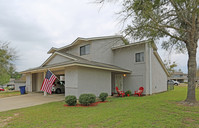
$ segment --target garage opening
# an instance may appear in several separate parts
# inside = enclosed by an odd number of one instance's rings
[[[65,93],[65,77],[62,73],[62,75],[56,75],[56,76],[58,79],[57,78],[53,84],[52,89],[52,93],[56,94],[60,94]]]
[[[65,93],[65,74],[62,72],[54,71],[56,72],[52,72],[57,78],[54,83],[52,89],[52,94],[60,94]],[[33,73],[32,76],[32,92],[42,92],[42,93],[44,92],[40,90],[43,82],[44,80],[44,73]]]

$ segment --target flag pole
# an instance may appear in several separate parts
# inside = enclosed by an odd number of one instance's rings
[[[55,75],[56,78],[59,82],[60,80],[60,79],[56,77],[58,76]],[[53,74],[49,69],[48,70]]]
[[[44,92],[44,96],[47,96],[47,92],[45,90]],[[46,76],[46,72],[44,70],[44,80]]]
[[[47,92],[49,92],[51,95],[52,89],[51,91],[52,87],[52,86],[56,79],[60,80],[48,69],[46,73],[46,71],[44,71],[44,80],[42,86],[40,90],[43,91],[44,91],[44,96],[47,96]]]

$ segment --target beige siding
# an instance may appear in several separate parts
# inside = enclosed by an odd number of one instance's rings
[[[32,74],[28,73],[30,74],[26,74],[26,90],[30,91],[31,93],[32,91]]]
[[[47,64],[44,65],[51,65],[60,63],[64,62],[71,61],[71,59],[69,59],[63,56],[59,55],[55,55]]]
[[[65,96],[70,95],[76,95],[74,96],[78,97],[78,68],[76,67],[68,67],[70,68],[66,68],[65,71]]]
[[[90,49],[92,49],[92,45],[90,41],[89,42],[87,41],[83,41],[85,42],[81,42],[80,44],[75,45],[71,47],[66,50],[65,49],[60,52],[65,52],[73,55],[80,56],[80,51],[80,47],[86,45],[90,44]],[[90,59],[92,57],[90,56],[91,54],[87,55],[84,55],[80,57],[82,57],[86,59]]]
[[[107,92],[110,96],[111,94],[111,72],[103,70],[94,69],[90,68],[78,67],[70,67],[72,68],[67,68],[65,71],[65,95],[75,95],[78,99],[80,95],[84,93],[92,93],[96,95],[97,97],[102,92]]]
[[[109,71],[95,69],[89,68],[79,67],[78,74],[78,91],[79,95],[83,93],[92,93],[96,95],[97,97],[102,92],[107,92],[110,96],[111,94],[111,72]]]
[[[33,92],[37,92],[40,91],[44,78],[44,77],[43,73],[35,73],[33,74],[32,75],[32,90]]]
[[[143,44],[141,45],[137,45],[129,47],[119,49],[115,50],[114,51],[114,65],[116,65],[129,70],[133,72],[132,73],[126,75],[128,76],[124,77],[124,91],[130,90],[134,92],[134,91],[139,89],[139,87],[144,86],[142,87],[146,88],[145,79],[146,81],[146,64],[145,59],[146,61],[145,45]],[[144,52],[145,56],[144,57],[144,62],[135,62],[135,54],[140,52]],[[146,93],[146,91],[143,92]]]
[[[25,90],[26,88],[26,91],[29,91],[27,87],[25,81],[24,83],[22,82],[20,83],[15,83],[15,90],[18,91],[21,89],[18,87],[22,86],[26,86]]]
[[[103,63],[112,64],[113,62],[113,52],[111,48],[114,46],[122,45],[123,43],[123,41],[119,38],[115,38],[117,39],[108,39],[102,40],[88,41],[90,42],[86,41],[80,43],[80,44],[73,46],[65,51],[63,50],[60,52],[65,52],[78,56],[80,56],[80,47],[85,45],[90,44],[90,54],[86,55],[83,55],[80,57],[94,61]]]
[[[100,40],[92,41],[91,57],[92,60],[98,62],[110,64],[113,64],[113,52],[111,48],[114,46],[122,45],[123,43],[123,41],[119,38],[115,38],[117,39],[112,39]]]
[[[152,80],[152,92],[155,93],[166,91],[167,91],[167,74],[165,72],[157,59],[153,53],[152,55],[152,77],[153,75]]]

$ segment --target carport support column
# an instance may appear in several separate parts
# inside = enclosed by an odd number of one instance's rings
[[[45,90],[44,92],[44,96],[47,96],[47,92]],[[44,78],[45,80],[46,73],[45,71],[44,74]]]
[[[47,96],[47,92],[45,90],[44,92],[44,96]]]

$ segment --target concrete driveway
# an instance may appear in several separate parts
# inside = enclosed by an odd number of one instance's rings
[[[5,111],[16,109],[28,107],[42,104],[52,102],[59,101],[63,101],[65,96],[63,95],[65,94],[55,94],[44,96],[43,93],[30,93],[28,94],[17,96],[2,98],[0,98],[0,112]]]

